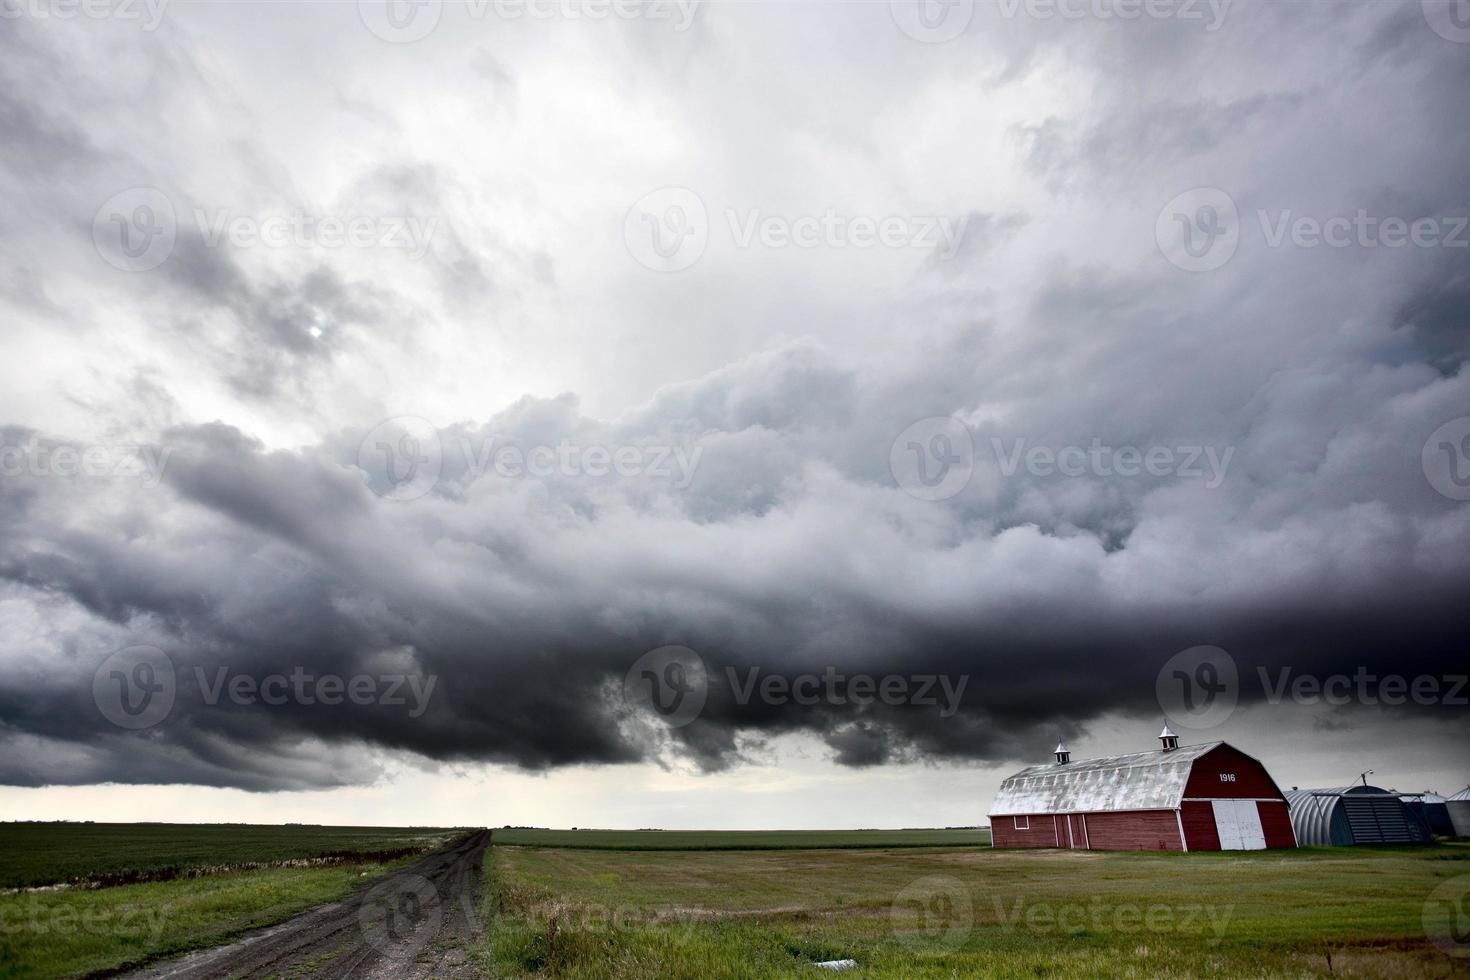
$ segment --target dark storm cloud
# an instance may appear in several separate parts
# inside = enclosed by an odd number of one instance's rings
[[[944,106],[929,128],[964,131],[975,101],[1026,100],[1059,62],[1079,77],[1007,136],[1046,197],[1011,173],[994,200],[934,212],[969,215],[967,236],[952,260],[919,260],[887,334],[797,342],[826,279],[789,294],[759,279],[763,308],[701,292],[728,259],[712,246],[689,296],[643,328],[731,354],[613,419],[595,418],[577,397],[483,393],[453,371],[406,375],[420,390],[398,391],[362,352],[370,339],[406,361],[420,341],[449,348],[451,359],[516,335],[496,303],[526,288],[580,286],[594,264],[485,219],[463,169],[404,152],[414,134],[363,108],[401,162],[344,171],[342,201],[378,212],[447,214],[426,259],[433,306],[392,275],[321,257],[277,263],[207,243],[189,222],[157,275],[115,279],[89,302],[100,325],[117,297],[147,326],[94,335],[119,349],[144,336],[177,373],[126,372],[127,413],[109,413],[106,395],[70,399],[161,462],[161,486],[129,473],[74,474],[22,466],[0,476],[1,783],[183,782],[263,791],[371,782],[396,752],[444,764],[480,760],[529,768],[687,760],[709,772],[762,761],[779,735],[815,736],[843,766],[1033,758],[1105,716],[1159,717],[1154,680],[1172,653],[1214,643],[1237,658],[1248,705],[1266,697],[1258,670],[1442,676],[1464,672],[1463,597],[1470,582],[1470,511],[1425,480],[1420,453],[1435,427],[1468,411],[1464,253],[1271,249],[1252,237],[1226,266],[1203,275],[1169,267],[1151,237],[1160,207],[1189,187],[1226,185],[1249,223],[1256,208],[1446,216],[1466,204],[1467,136],[1450,121],[1464,95],[1466,51],[1382,5],[1240,7],[1218,34],[1179,24],[1012,24],[976,95],[953,82],[981,59],[976,35],[932,51],[884,28],[872,45],[904,44],[900,86],[869,70],[787,88],[799,146],[773,146],[777,169],[835,149],[876,183],[925,184],[925,166],[897,176],[878,167],[885,139],[923,159],[922,125],[873,128]],[[210,200],[297,200],[281,159],[252,138],[233,142],[220,172],[195,173],[168,152],[168,134],[209,133],[227,85],[160,43],[167,92],[158,145],[131,144],[87,108],[102,81],[0,103],[18,136],[2,161],[21,208],[62,213],[85,246],[95,208],[120,182],[162,184],[184,214]],[[899,432],[931,415],[963,418],[974,445],[973,474],[951,498],[923,501],[896,486],[890,458]],[[143,731],[122,731],[94,699],[94,677],[110,653],[144,643],[167,653],[179,685],[169,716]],[[1218,478],[1042,473],[1006,462],[1009,452],[1096,444],[1220,453]],[[671,643],[696,649],[709,671],[703,711],[677,729],[623,701],[623,677],[642,653]],[[239,701],[210,693],[229,680],[299,674],[434,679],[422,704]],[[966,678],[955,705],[748,696],[750,670],[789,682],[805,674]],[[687,454],[689,476],[496,473],[496,451],[565,444]],[[413,500],[394,500],[378,405],[435,405],[435,484]],[[783,128],[766,118],[739,130],[751,79],[736,78],[730,113],[670,115],[649,125],[734,161]],[[1465,709],[1443,704],[1345,708],[1319,723],[1372,725],[1411,712],[1465,733]],[[39,309],[55,268],[0,278],[14,305]],[[3,447],[69,445],[66,431],[12,425],[0,431]],[[318,435],[269,441],[250,414],[263,405]],[[991,190],[981,164],[935,157],[935,177]],[[493,64],[495,95],[517,112],[536,87]],[[663,53],[656,73],[713,88],[699,60]],[[330,387],[357,422],[322,434],[315,413]],[[728,57],[739,23],[712,17],[699,48]],[[444,412],[434,396],[459,385],[494,411]],[[34,164],[87,171],[86,188],[60,187]],[[584,212],[527,183],[535,212]],[[438,334],[431,308],[467,317],[474,330]],[[703,336],[693,311],[732,302]],[[728,335],[770,327],[753,355]],[[621,288],[656,297],[681,296],[643,278]],[[806,20],[815,64],[826,65],[819,22]],[[554,368],[560,348],[516,350]],[[655,30],[640,25],[639,50],[660,51]]]

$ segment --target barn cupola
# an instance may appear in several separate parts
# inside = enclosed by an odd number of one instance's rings
[[[1059,742],[1054,751],[1057,764],[1065,764],[1070,762],[1070,752],[1064,742]]]
[[[1178,749],[1179,745],[1179,737],[1171,730],[1166,721],[1158,737],[1161,742],[1162,747],[1162,751],[1168,752]]]

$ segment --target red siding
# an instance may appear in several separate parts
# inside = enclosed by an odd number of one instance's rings
[[[1220,850],[1220,845],[1211,803],[1206,801],[1195,801],[1182,804],[1181,818],[1190,850]],[[1288,805],[1284,802],[1258,802],[1257,807],[1267,848],[1290,848],[1296,846],[1290,821]]]
[[[1086,819],[1091,848],[1097,850],[1182,850],[1177,813],[1172,810],[1149,810],[1088,813]]]
[[[1065,828],[1060,825],[1065,818],[1047,814],[1029,815],[1029,829],[1021,830],[1014,827],[1014,818],[1009,816],[992,816],[991,825],[993,846],[1008,848],[1057,848],[1060,833],[1061,846],[1066,846]]]
[[[1195,761],[1183,795],[1185,799],[1268,798],[1284,800],[1283,795],[1261,763],[1228,745],[1222,745]]]
[[[1291,848],[1297,846],[1289,815],[1289,805],[1284,802],[1259,802],[1258,808],[1266,842],[1268,848]]]
[[[1189,851],[1220,850],[1220,844],[1212,806],[1209,802],[1184,802],[1180,814]]]

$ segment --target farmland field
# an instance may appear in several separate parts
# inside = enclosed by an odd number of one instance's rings
[[[493,831],[496,845],[625,850],[756,850],[771,849],[935,847],[988,846],[991,842],[989,829],[919,830],[777,831],[648,831],[556,830],[505,828]]]
[[[29,887],[118,876],[145,876],[162,870],[279,862],[335,855],[350,857],[396,856],[409,851],[421,851],[447,841],[456,831],[426,828],[329,827],[306,825],[273,826],[214,824],[0,823],[0,888]]]
[[[36,978],[83,975],[223,942],[249,929],[279,922],[309,908],[341,898],[423,852],[453,839],[461,832],[423,829],[292,826],[16,823],[0,825],[0,881],[6,889],[75,881],[106,886],[0,892],[0,977]],[[309,866],[280,866],[286,862],[323,858]]]
[[[434,877],[446,915],[462,907],[467,920],[453,937],[439,931],[427,953],[398,965],[395,976],[438,976],[436,963],[453,961],[454,975],[523,978],[751,978],[820,975],[813,963],[852,958],[854,977],[1470,977],[1470,958],[1450,957],[1427,938],[1424,917],[1428,895],[1443,882],[1470,880],[1470,845],[1188,854],[992,850],[978,831],[666,832],[496,830],[488,851],[481,833],[373,828],[167,827],[202,873],[173,880],[0,894],[0,977],[78,977],[229,942],[247,930],[343,899],[332,928],[278,936],[270,965],[228,969],[227,975],[351,977],[365,954],[358,918],[364,889],[451,852],[463,856],[454,872],[481,882],[477,906],[468,888]],[[47,831],[62,853],[14,853],[44,850],[34,824],[3,827],[7,870],[51,858],[73,878],[97,879],[81,858],[90,846],[104,868],[157,867],[171,854],[160,842],[160,825],[53,825]],[[231,869],[232,861],[275,861],[335,851],[359,854],[332,863]],[[393,857],[403,846],[429,847],[450,839],[458,842],[429,858]],[[264,963],[273,945],[258,942],[231,962]],[[211,976],[208,960],[187,975]]]
[[[1426,898],[1438,883],[1470,872],[1470,848],[1462,844],[1391,850],[1335,849],[1224,854],[1165,854],[947,849],[664,852],[494,847],[486,863],[486,973],[515,977],[786,977],[814,962],[852,958],[859,966],[848,977],[1083,977],[1470,976],[1470,960],[1451,958],[1427,940],[1422,919]]]

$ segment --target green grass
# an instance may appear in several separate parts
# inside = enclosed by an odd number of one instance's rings
[[[93,881],[106,877],[157,876],[168,869],[202,868],[340,855],[350,859],[370,855],[395,856],[409,850],[425,850],[449,840],[456,831],[430,828],[396,828],[180,824],[0,823],[0,888],[29,887],[69,881]]]
[[[487,939],[479,953],[486,971],[510,977],[772,978],[799,975],[820,959],[856,958],[858,977],[1165,977],[1470,976],[1470,961],[1451,959],[1428,942],[1421,921],[1426,896],[1439,883],[1470,871],[1470,848],[1465,845],[1391,849],[1339,849],[1191,855],[937,848],[858,850],[661,852],[505,847],[498,831],[486,872]]]
[[[558,830],[504,828],[493,831],[495,845],[587,849],[643,850],[757,850],[989,846],[989,829],[935,830],[750,831],[648,831]]]
[[[43,978],[85,975],[225,942],[247,929],[279,922],[305,909],[342,898],[354,887],[391,869],[391,864],[375,863],[303,868],[274,868],[96,889],[78,889],[0,894],[0,978]]]

